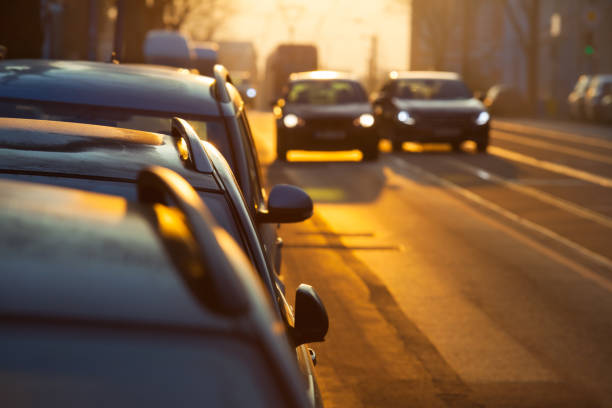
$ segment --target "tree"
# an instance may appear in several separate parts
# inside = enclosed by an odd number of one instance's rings
[[[531,112],[535,113],[537,105],[539,90],[538,66],[539,62],[539,48],[540,50],[539,36],[540,0],[518,0],[514,1],[504,0],[498,0],[503,2],[507,12],[509,20],[513,27],[526,60],[527,69],[526,73],[527,81],[527,95]],[[524,20],[524,24],[520,23]]]
[[[412,65],[420,65],[420,68],[439,70],[444,69],[446,58],[450,50],[450,46],[458,26],[459,3],[455,0],[412,0],[412,52]]]
[[[192,37],[198,40],[209,41],[213,40],[216,33],[229,17],[236,11],[234,0],[165,0],[167,3],[164,19],[166,27],[175,30],[188,29]]]

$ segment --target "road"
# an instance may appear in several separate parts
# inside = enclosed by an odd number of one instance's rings
[[[269,185],[286,182],[302,186],[315,200],[315,214],[310,221],[280,227],[285,242],[283,276],[290,293],[301,281],[314,285],[324,301],[330,316],[330,330],[326,342],[314,345],[318,358],[317,372],[326,407],[612,407],[612,136],[612,131],[575,126],[538,128],[532,123],[495,122],[489,155],[476,154],[468,144],[463,153],[453,153],[445,147],[407,145],[404,153],[391,153],[383,141],[380,161],[372,163],[355,162],[359,153],[294,153],[287,164],[275,161],[273,119],[269,113],[251,112],[250,119]]]

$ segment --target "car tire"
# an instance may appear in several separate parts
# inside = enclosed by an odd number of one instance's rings
[[[379,153],[377,144],[373,146],[368,146],[361,149],[362,155],[362,161],[374,161],[378,159]]]
[[[287,159],[287,149],[288,151],[286,144],[281,137],[277,136],[276,143],[276,148],[277,160],[282,161],[286,161]]]
[[[479,141],[476,144],[476,149],[478,153],[486,153],[487,151],[488,145],[489,143],[488,138],[487,140]]]
[[[403,150],[403,141],[393,138],[391,139],[392,151],[395,152],[402,152]]]

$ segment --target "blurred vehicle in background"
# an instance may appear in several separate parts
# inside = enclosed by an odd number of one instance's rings
[[[162,69],[155,67],[89,62],[29,60],[0,61],[0,81],[4,82],[0,89],[0,116],[78,122],[121,127],[154,132],[169,133],[173,116],[185,118],[196,131],[199,137],[214,144],[226,158],[229,163],[247,202],[248,208],[262,238],[267,258],[272,266],[280,273],[282,240],[277,235],[276,221],[267,216],[267,198],[262,182],[259,163],[243,101],[235,87],[227,82],[228,74],[220,65],[212,78],[190,74],[184,70]]]
[[[278,329],[278,321],[251,266],[238,245],[214,222],[206,207],[184,179],[168,169],[157,167],[140,172],[137,179],[138,201],[130,203],[120,197],[32,183],[0,180],[0,256],[3,260],[0,275],[0,345],[2,349],[0,389],[4,406],[23,407],[41,404],[51,407],[80,406],[165,406],[248,407],[311,407],[304,380],[295,363],[285,332]],[[166,196],[177,206],[166,206]],[[47,147],[55,144],[50,134]],[[69,147],[60,142],[54,146]]]
[[[265,96],[271,105],[275,104],[278,99],[280,99],[292,73],[318,70],[318,52],[316,46],[308,44],[281,44],[269,55],[266,61],[265,82]]]
[[[275,105],[277,158],[282,161],[286,160],[288,151],[293,149],[304,150],[345,150],[360,149],[364,160],[375,160],[378,156],[378,140],[373,113],[365,91],[361,84],[349,76],[333,71],[312,71],[291,74],[286,94]]]
[[[588,75],[581,75],[578,79],[572,91],[568,96],[567,100],[571,117],[575,119],[586,119],[585,110],[585,99],[587,90],[592,79],[592,76]]]
[[[454,150],[460,150],[462,143],[469,139],[476,143],[478,152],[486,152],[489,142],[489,113],[456,73],[427,71],[412,71],[410,72],[392,72],[380,91],[374,98],[374,112],[382,136],[388,138],[391,142],[393,151],[401,151],[404,142],[432,143],[450,143]]]
[[[604,122],[612,120],[612,74],[601,74],[593,76],[593,77],[586,94],[584,105],[587,119],[595,121],[602,121]]]
[[[235,72],[244,72],[249,74],[250,81],[256,86],[258,82],[257,54],[253,43],[244,41],[220,41],[218,44],[219,63],[225,66],[230,72],[233,79],[236,75]]]
[[[493,116],[522,116],[528,114],[528,109],[525,98],[517,88],[511,85],[499,84],[493,86],[488,90],[484,100],[484,104],[488,111]]]
[[[183,182],[171,187],[184,194],[189,190],[189,203],[202,200],[210,210],[216,224],[221,226],[247,256],[265,289],[265,300],[273,306],[277,317],[282,320],[304,377],[302,382],[311,400],[316,401],[319,395],[314,375],[313,361],[305,344],[314,341],[323,341],[328,325],[327,312],[312,288],[301,285],[298,289],[295,309],[303,323],[298,322],[284,296],[282,284],[266,260],[263,246],[243,196],[225,159],[211,143],[201,141],[188,123],[181,119],[173,119],[168,135],[120,128],[76,123],[26,119],[0,118],[0,178],[24,182],[35,182],[121,196],[131,202],[138,201],[139,195],[145,193],[162,202],[171,202],[184,210],[176,195],[150,191],[148,185],[140,186],[139,175],[142,169],[153,165],[165,167],[189,182],[192,187]],[[312,202],[306,193],[294,187],[283,185],[274,187],[267,202],[267,217],[275,222],[293,222],[308,218],[312,213]],[[159,222],[171,237],[185,230],[165,217]],[[222,294],[211,293],[211,289],[200,288],[201,292],[216,300],[231,303],[237,300],[229,292],[227,298]],[[86,199],[87,211],[96,211],[87,217],[96,217],[105,210],[105,205]],[[172,260],[192,272],[193,263],[182,255]],[[200,223],[188,227],[192,234],[199,235]],[[223,281],[231,287],[234,279],[226,276]],[[66,240],[57,234],[53,239],[60,243]],[[221,290],[225,284],[214,284],[213,290]],[[125,245],[136,246],[133,239]],[[187,217],[193,216],[194,211],[189,209]],[[121,257],[128,264],[129,257]],[[149,266],[155,269],[158,264],[154,263]]]
[[[194,61],[192,61],[192,67],[198,70],[200,75],[210,76],[214,76],[214,66],[219,63],[218,54],[218,47],[216,43],[212,42],[194,42],[192,48],[193,46]]]
[[[163,65],[188,69],[193,68],[193,62],[196,56],[188,39],[182,34],[176,31],[164,30],[152,30],[147,33],[143,47],[144,59],[147,64]]]
[[[256,99],[258,94],[256,86],[252,82],[250,73],[247,71],[231,71],[231,79],[233,84],[238,90],[243,100],[248,107],[254,107],[256,103]]]

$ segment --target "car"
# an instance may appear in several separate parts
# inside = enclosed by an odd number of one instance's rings
[[[364,162],[378,159],[378,145],[379,141],[371,105],[364,89],[358,81],[345,74],[333,71],[310,71],[291,74],[285,94],[273,108],[276,120],[276,147],[278,160],[285,161],[289,150],[295,149],[304,150],[346,150],[357,149],[361,150]]]
[[[20,118],[58,120],[120,127],[148,131],[166,133],[170,132],[172,118],[177,116],[187,120],[201,138],[214,144],[227,159],[245,197],[252,217],[263,240],[266,257],[271,266],[280,274],[282,239],[277,235],[276,221],[267,216],[267,193],[263,186],[258,158],[243,102],[226,69],[218,64],[214,69],[214,78],[190,74],[188,70],[132,65],[77,61],[13,60],[0,62],[0,116]]]
[[[593,121],[599,121],[604,122],[612,120],[612,74],[598,74],[593,77],[586,94],[584,103],[586,118]]]
[[[498,84],[492,86],[487,92],[484,100],[484,104],[489,113],[495,117],[518,117],[528,115],[529,111],[528,105],[521,91],[514,86],[506,84]]]
[[[490,116],[481,101],[477,100],[458,74],[449,72],[421,71],[398,72],[392,71],[373,101],[375,116],[383,136],[390,140],[393,151],[402,151],[404,142],[431,143],[450,143],[454,150],[460,150],[462,143],[467,140],[475,141],[478,152],[486,152],[489,142],[489,126]]]
[[[570,116],[575,119],[585,119],[585,108],[584,104],[585,100],[586,92],[593,77],[589,75],[580,75],[576,83],[574,88],[567,98]]]
[[[292,356],[290,344],[264,294],[264,289],[241,249],[214,220],[194,189],[174,171],[154,166],[140,171],[135,182],[138,199],[130,203],[121,197],[35,183],[0,180],[0,256],[3,262],[0,271],[0,345],[2,349],[0,389],[4,406],[120,406],[307,407],[313,406],[304,389],[304,380]],[[310,331],[309,321],[295,320],[295,330]],[[302,288],[301,296],[312,302],[307,288]]]
[[[0,118],[0,179],[48,184],[120,196],[132,202],[138,199],[138,176],[141,169],[154,165],[170,169],[187,180],[210,210],[214,219],[238,244],[254,267],[266,291],[268,299],[287,330],[308,387],[309,398],[319,406],[320,398],[314,373],[312,352],[306,347],[307,343],[323,340],[328,326],[327,314],[320,301],[303,303],[296,298],[295,314],[285,298],[282,282],[266,260],[263,246],[245,200],[225,158],[211,143],[201,140],[191,126],[184,120],[175,117],[168,135],[114,127],[55,121],[7,118]],[[275,222],[296,221],[309,217],[313,210],[312,199],[296,186],[278,185],[271,190],[266,206],[266,216]],[[312,320],[319,329],[304,335],[294,329],[295,316],[299,313]],[[104,211],[104,207],[92,201],[88,203],[92,210]],[[307,292],[310,298],[319,299],[311,287]]]

